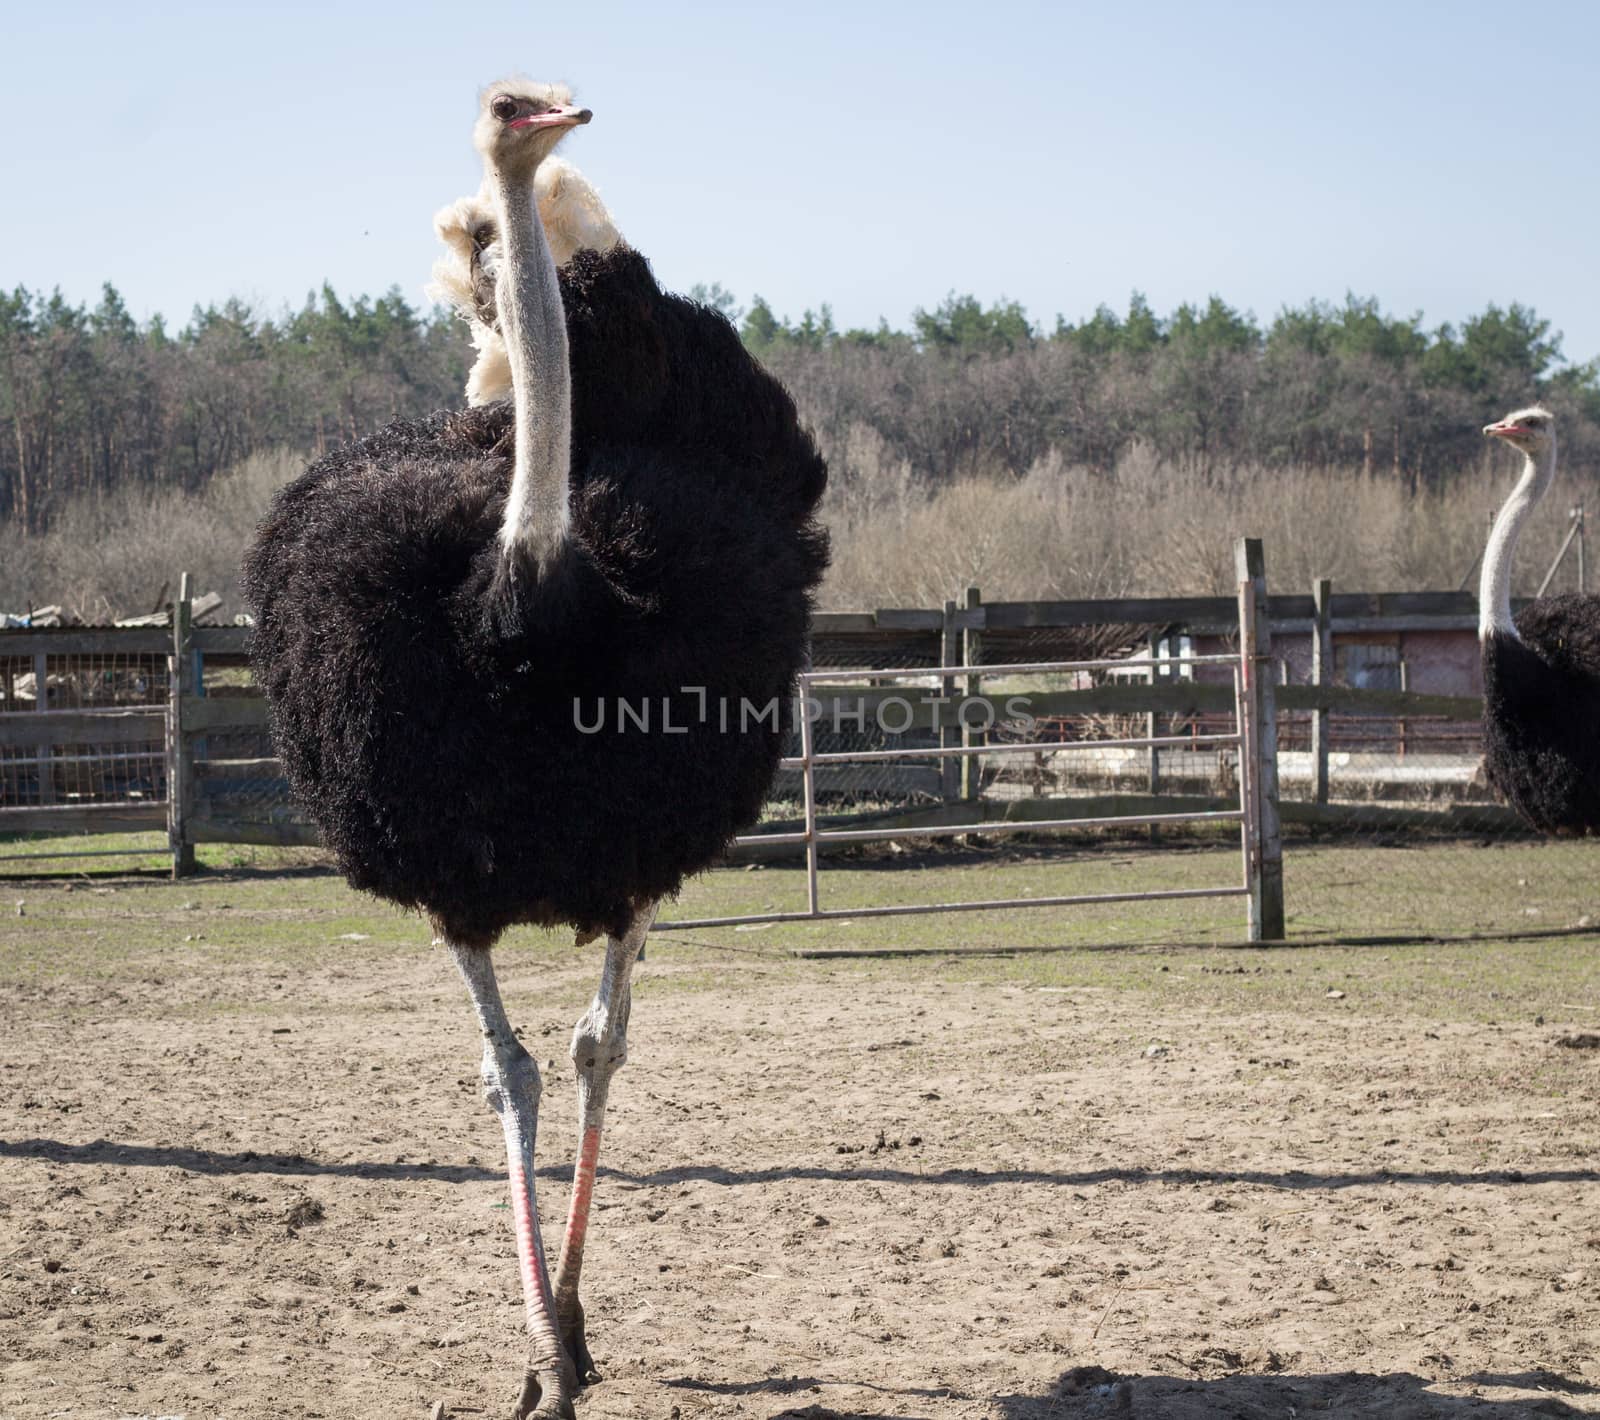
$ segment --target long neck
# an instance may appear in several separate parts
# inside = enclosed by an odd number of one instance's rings
[[[571,416],[568,346],[557,272],[533,199],[533,171],[514,175],[491,169],[491,181],[499,211],[503,256],[497,284],[497,304],[511,369],[515,425],[514,473],[500,534],[504,555],[526,555],[542,574],[554,561],[568,538]]]
[[[1495,633],[1517,637],[1511,606],[1511,561],[1518,535],[1552,481],[1556,466],[1556,451],[1553,437],[1539,456],[1528,455],[1520,478],[1497,516],[1485,548],[1479,592],[1480,613],[1479,632],[1481,640]]]

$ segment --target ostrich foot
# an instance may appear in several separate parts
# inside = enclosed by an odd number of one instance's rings
[[[520,1396],[512,1413],[511,1420],[576,1420],[573,1404],[567,1397],[559,1375],[541,1374],[538,1370],[529,1369],[525,1373]]]
[[[591,1354],[586,1344],[584,1311],[580,1303],[574,1302],[571,1308],[571,1314],[559,1316],[562,1343],[576,1379],[577,1385],[581,1390],[604,1379],[597,1370]]]

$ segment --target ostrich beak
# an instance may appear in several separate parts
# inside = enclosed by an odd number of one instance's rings
[[[506,126],[514,130],[535,127],[573,127],[586,124],[592,120],[592,111],[586,108],[581,109],[570,105],[557,105],[540,113],[516,119]]]
[[[1509,438],[1518,431],[1518,426],[1503,421],[1485,426],[1482,431],[1484,435],[1490,437]]]

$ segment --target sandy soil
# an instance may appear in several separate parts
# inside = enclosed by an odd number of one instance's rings
[[[1535,1416],[1600,1412],[1600,1051],[1557,1047],[1552,1027],[1157,1009],[1134,993],[950,979],[925,962],[870,981],[844,964],[676,963],[669,947],[653,952],[634,1014],[630,1065],[617,1082],[586,1276],[591,1345],[606,1379],[580,1402],[580,1417],[994,1417]],[[61,978],[0,998],[0,1415],[34,1417],[410,1417],[507,1414],[520,1368],[518,1297],[497,1124],[479,1101],[472,1017],[445,958],[421,949],[343,961],[334,950],[294,973],[257,964],[207,968],[192,945],[128,973]],[[564,1044],[598,958],[571,956],[553,968],[508,952],[503,972],[515,1020],[547,1069],[541,1200],[553,1234],[564,1209],[574,1092]]]

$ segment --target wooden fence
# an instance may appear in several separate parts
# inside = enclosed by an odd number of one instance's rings
[[[247,666],[248,628],[195,626],[185,577],[167,627],[0,630],[0,772],[15,781],[0,780],[0,834],[121,832],[166,827],[175,875],[192,872],[197,843],[314,845],[315,830],[294,810],[266,741],[267,707],[241,672],[232,686],[217,686],[215,671]],[[872,714],[893,689],[852,681],[849,672],[887,666],[909,669],[1089,658],[1149,646],[1175,634],[1239,636],[1239,603],[1227,597],[985,603],[973,588],[942,608],[818,614],[814,622],[813,669],[839,670],[838,684],[812,688],[836,712]],[[1308,802],[1279,801],[1275,715],[1263,720],[1258,751],[1272,811],[1289,824],[1374,828],[1415,822],[1416,808],[1331,801],[1329,789],[1330,716],[1472,722],[1481,716],[1478,698],[1350,688],[1332,684],[1335,635],[1395,629],[1471,631],[1477,621],[1475,599],[1463,593],[1335,594],[1324,580],[1305,595],[1259,596],[1258,633],[1266,656],[1274,634],[1309,632],[1314,636],[1312,683],[1273,685],[1277,712],[1309,716],[1315,785]],[[990,816],[1053,821],[1123,812],[1204,812],[1218,805],[1217,795],[1162,793],[1160,750],[1150,749],[1146,792],[984,799],[981,755],[896,766],[888,792],[932,803],[846,815],[822,814],[820,822],[909,828]],[[1143,716],[1151,734],[1157,716],[1202,717],[1233,712],[1232,686],[1165,674],[1155,657],[1104,683],[1029,692],[1029,712],[1036,717]],[[165,680],[165,704],[51,707],[52,663],[112,653]],[[56,792],[63,763],[119,753],[119,745],[159,745],[160,790],[108,803]],[[1007,696],[984,692],[975,676],[938,687],[948,699],[915,702],[907,728],[946,748],[970,748],[976,741],[957,699],[1004,720]],[[1515,816],[1495,804],[1458,802],[1435,811],[1441,828],[1476,832],[1514,828]],[[836,792],[852,784],[847,765],[818,770],[817,791]],[[793,822],[772,822],[775,833],[792,832]],[[32,696],[16,690],[32,676]]]

